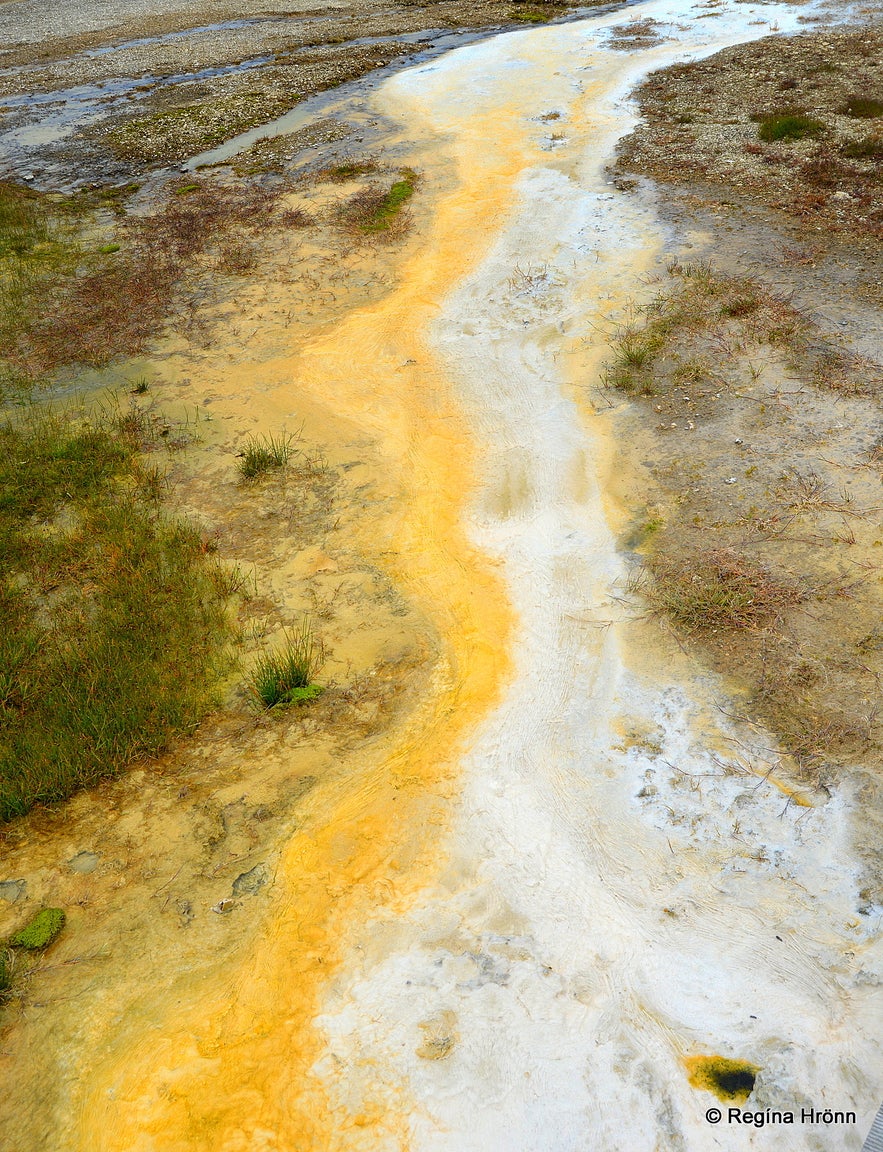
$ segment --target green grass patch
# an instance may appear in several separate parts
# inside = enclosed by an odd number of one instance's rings
[[[255,702],[259,707],[268,709],[281,705],[305,703],[319,696],[325,690],[313,681],[325,659],[322,643],[314,637],[309,621],[305,620],[298,630],[287,634],[285,644],[281,649],[262,655],[258,660],[249,680],[249,689]]]
[[[238,470],[241,477],[246,480],[252,480],[269,471],[282,468],[287,464],[294,451],[294,437],[289,434],[271,435],[249,436],[240,455]]]
[[[89,421],[35,413],[19,422],[0,425],[0,821],[28,812],[34,804],[58,801],[103,777],[117,773],[134,757],[159,753],[174,734],[192,729],[213,701],[230,634],[224,571],[207,552],[199,532],[187,523],[164,515],[157,501],[162,486],[155,470],[140,463],[136,447],[109,421]]]
[[[65,912],[59,908],[46,908],[38,912],[24,928],[10,937],[8,942],[11,947],[18,947],[30,951],[41,951],[49,947],[63,930],[66,920]]]
[[[783,113],[759,116],[758,137],[765,142],[787,141],[818,137],[824,130],[824,125],[819,121],[799,113]]]
[[[386,191],[376,186],[364,188],[349,199],[344,208],[344,218],[364,234],[374,234],[389,231],[417,187],[417,175],[412,169],[402,169],[402,179],[397,181]]]
[[[871,119],[883,117],[883,100],[860,96],[852,95],[847,100],[845,107],[845,113],[852,118]]]
[[[567,9],[561,8],[553,8],[549,6],[535,7],[531,5],[510,10],[507,17],[514,22],[534,24],[540,24],[548,22]]]
[[[327,176],[330,180],[341,183],[357,179],[362,176],[377,171],[377,164],[373,161],[364,161],[362,162],[351,162],[335,166],[327,170]]]

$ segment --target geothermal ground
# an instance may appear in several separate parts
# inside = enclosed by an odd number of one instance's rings
[[[243,577],[234,669],[202,724],[105,781],[8,821],[0,835],[0,935],[10,938],[43,907],[64,908],[66,927],[45,952],[12,951],[12,979],[0,1011],[0,1143],[14,1152],[669,1152],[861,1150],[881,1100],[881,533],[883,35],[877,8],[656,0],[619,9],[451,4],[182,12],[172,4],[77,5],[51,15],[29,2],[0,5],[0,160],[6,180],[56,204],[87,202],[92,240],[109,259],[147,258],[213,204],[211,238],[168,271],[163,317],[116,345],[126,308],[102,332],[107,351],[70,360],[34,336],[18,359],[48,365],[49,398],[77,412],[122,394],[182,441],[165,459],[172,504]],[[248,666],[306,616],[327,652],[316,701],[256,713],[242,684]],[[296,436],[292,459],[255,485],[236,479],[249,436]]]

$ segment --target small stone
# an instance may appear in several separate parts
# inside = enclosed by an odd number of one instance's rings
[[[92,852],[83,850],[68,861],[68,866],[74,871],[83,874],[87,874],[93,872],[96,868],[100,860],[99,856]]]
[[[219,915],[229,914],[238,903],[236,900],[230,898],[226,898],[221,900],[215,905],[211,907],[211,911]]]
[[[269,878],[269,871],[266,864],[262,863],[257,865],[249,871],[239,875],[233,883],[232,890],[234,896],[255,895],[267,882]]]
[[[0,898],[11,904],[15,903],[26,894],[27,884],[23,878],[16,880],[12,880],[0,881]]]

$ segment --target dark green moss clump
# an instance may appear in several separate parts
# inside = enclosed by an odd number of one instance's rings
[[[37,913],[25,927],[11,937],[9,941],[9,945],[31,951],[43,950],[48,947],[58,936],[64,927],[66,919],[65,912],[58,908],[46,908]]]
[[[745,1061],[731,1059],[716,1055],[690,1057],[686,1062],[691,1086],[711,1092],[723,1101],[744,1103],[753,1091],[759,1067]]]
[[[845,110],[847,115],[854,118],[871,119],[883,117],[883,100],[853,95],[847,101]]]

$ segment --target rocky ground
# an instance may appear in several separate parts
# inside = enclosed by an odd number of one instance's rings
[[[255,13],[225,3],[194,12],[172,4],[145,12],[137,3],[79,7],[49,20],[30,3],[9,3],[0,11],[0,177],[23,178],[46,188],[94,183],[121,182],[147,167],[177,163],[255,126],[269,122],[301,102],[370,74],[374,80],[390,65],[399,66],[484,32],[576,16],[605,5],[546,2],[520,4],[511,0],[408,2],[390,8],[373,0],[359,0],[319,9],[268,6]]]

